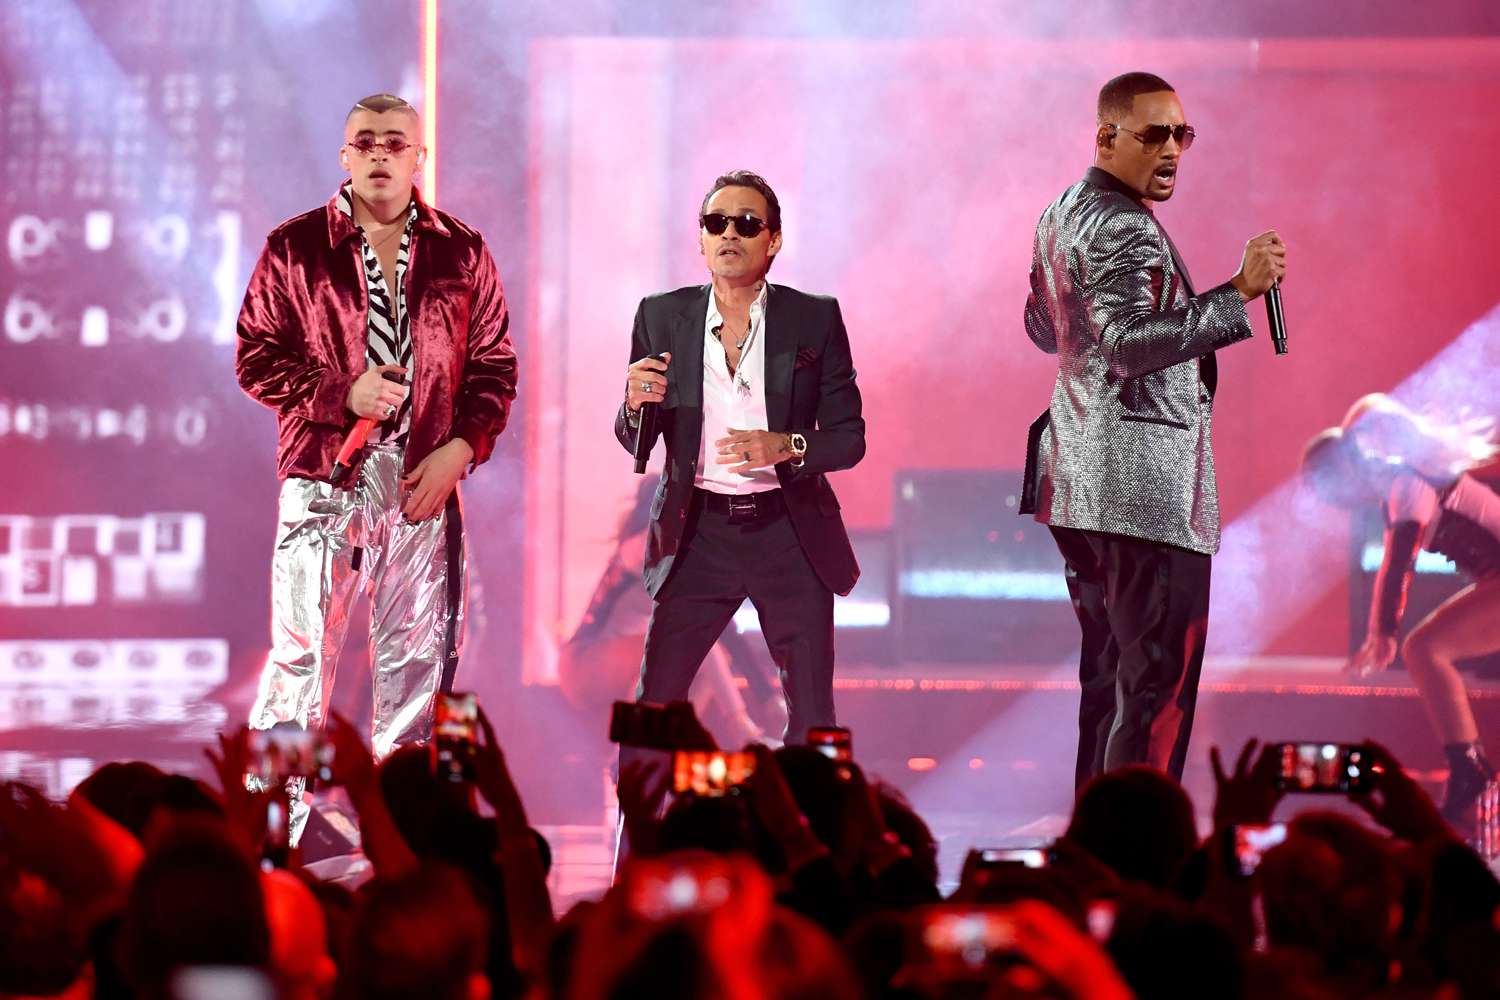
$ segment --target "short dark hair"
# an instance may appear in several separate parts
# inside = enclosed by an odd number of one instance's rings
[[[367,96],[353,105],[346,116],[346,124],[358,111],[367,111],[378,114],[396,110],[404,110],[415,116],[419,116],[417,110],[407,101],[399,96],[387,93],[380,93]]]
[[[140,996],[165,996],[173,972],[182,966],[207,965],[266,967],[270,957],[270,938],[259,872],[220,821],[181,821],[152,849],[136,874],[122,917],[120,946],[125,975]]]
[[[1140,95],[1165,91],[1175,93],[1175,89],[1166,81],[1157,75],[1137,71],[1116,76],[1103,85],[1098,94],[1097,107],[1097,121],[1102,124],[1115,117],[1122,117],[1130,113],[1135,98]]]
[[[756,173],[746,170],[736,170],[719,176],[705,195],[700,206],[700,218],[706,211],[710,200],[721,189],[733,186],[749,187],[759,192],[765,198],[768,208],[767,226],[771,233],[779,233],[782,227],[779,200],[767,181]]]
[[[464,996],[469,978],[486,970],[490,939],[490,915],[476,898],[470,882],[460,870],[438,863],[426,862],[397,877],[379,878],[366,887],[352,923],[349,947],[353,995],[379,1000],[411,1000],[435,998],[446,1000]]]
[[[106,816],[127,829],[138,840],[144,840],[147,822],[161,795],[166,774],[151,764],[140,761],[106,763],[83,781],[75,792]]]
[[[1159,888],[1167,888],[1179,868],[1198,846],[1192,801],[1178,783],[1162,772],[1143,765],[1129,765],[1095,777],[1080,790],[1065,837],[1125,880],[1140,881]]]

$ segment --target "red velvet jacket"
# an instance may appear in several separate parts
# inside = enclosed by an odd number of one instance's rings
[[[236,368],[239,384],[251,397],[278,412],[278,476],[326,480],[345,432],[357,418],[344,406],[351,385],[367,368],[367,294],[358,232],[351,219],[337,208],[337,195],[325,206],[290,219],[272,231],[254,270],[239,317]],[[517,380],[517,359],[508,334],[508,310],[496,267],[481,235],[450,215],[427,207],[418,197],[418,217],[413,226],[405,284],[413,346],[411,378],[412,421],[404,460],[407,472],[441,444],[460,436],[473,448],[473,468],[487,459],[507,419]]]

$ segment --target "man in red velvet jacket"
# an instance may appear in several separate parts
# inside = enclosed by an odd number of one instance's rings
[[[508,334],[508,310],[495,264],[479,233],[422,202],[412,183],[424,157],[418,113],[401,98],[378,94],[355,105],[347,119],[340,161],[350,177],[327,205],[287,221],[271,233],[252,277],[238,322],[237,377],[245,392],[278,413],[279,522],[273,559],[272,644],[250,720],[255,729],[290,721],[305,727],[321,726],[351,607],[361,586],[370,593],[375,749],[378,755],[430,735],[435,694],[451,687],[461,640],[464,600],[463,540],[457,481],[489,457],[515,394],[517,362]],[[330,475],[340,443],[359,418],[375,421],[374,429],[341,478]]]

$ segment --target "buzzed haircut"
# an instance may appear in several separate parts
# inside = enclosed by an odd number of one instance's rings
[[[418,117],[418,112],[411,104],[401,97],[386,93],[380,93],[365,97],[355,103],[346,116],[346,123],[357,113],[361,111],[367,111],[378,114],[396,110],[404,110]]]
[[[719,176],[704,197],[700,209],[700,216],[706,212],[710,200],[721,189],[733,186],[748,187],[757,191],[766,199],[768,210],[767,227],[772,234],[780,232],[782,227],[779,200],[767,181],[756,173],[746,170],[736,170]]]
[[[1130,72],[1117,76],[1105,83],[1099,92],[1097,102],[1097,121],[1102,124],[1127,116],[1132,110],[1134,99],[1139,95],[1166,91],[1175,93],[1175,89],[1165,80],[1154,74],[1143,72]]]

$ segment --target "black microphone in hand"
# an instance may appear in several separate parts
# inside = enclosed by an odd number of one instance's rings
[[[1273,343],[1275,354],[1284,355],[1288,353],[1287,339],[1279,279],[1264,295],[1269,329]]]
[[[659,403],[643,401],[638,409],[639,421],[633,454],[634,458],[634,471],[638,474],[644,474],[658,433]],[[657,361],[665,360],[663,354],[654,354],[649,357]]]

